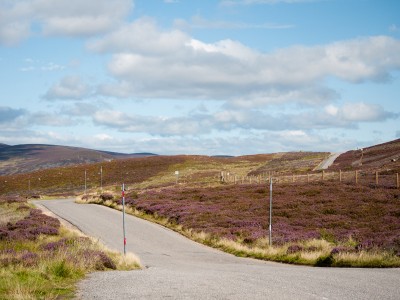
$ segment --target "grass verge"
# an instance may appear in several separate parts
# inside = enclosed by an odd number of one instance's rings
[[[61,226],[57,219],[44,215],[39,211],[28,206],[21,198],[16,201],[0,199],[0,214],[2,218],[0,224],[0,299],[73,299],[77,282],[90,272],[108,270],[131,270],[140,268],[140,262],[132,255],[124,256],[117,252],[110,251],[98,242],[74,230]],[[13,209],[20,220],[11,217]]]
[[[240,257],[247,257],[271,261],[293,264],[323,267],[367,267],[371,268],[394,267],[400,267],[400,257],[393,252],[376,249],[365,251],[361,250],[357,251],[354,247],[355,242],[350,238],[346,243],[336,243],[322,239],[312,239],[294,243],[287,243],[282,245],[270,246],[267,239],[263,238],[258,239],[250,245],[239,239],[235,240],[223,238],[200,231],[195,231],[165,217],[157,215],[157,213],[149,214],[139,210],[132,206],[128,206],[124,209],[127,213],[161,225],[177,232],[194,241],[213,247]],[[87,204],[87,203],[103,205],[118,210],[122,210],[122,206],[111,199],[104,200],[94,195],[81,198],[80,196],[76,201],[78,203]]]

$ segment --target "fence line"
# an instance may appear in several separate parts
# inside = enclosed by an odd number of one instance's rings
[[[219,178],[220,182],[231,184],[236,184],[269,183],[272,176],[275,183],[289,183],[304,182],[308,183],[315,182],[328,181],[351,182],[362,185],[371,185],[389,188],[400,188],[399,177],[399,173],[391,174],[385,174],[385,172],[373,171],[374,172],[358,170],[350,171],[344,171],[340,170],[338,171],[327,172],[323,171],[319,173],[297,174],[280,175],[268,173],[261,174],[256,176],[240,176],[224,171],[221,172]]]

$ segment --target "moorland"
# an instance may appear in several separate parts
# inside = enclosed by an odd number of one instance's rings
[[[15,197],[19,199],[35,198],[76,197],[82,203],[95,203],[121,210],[121,186],[123,182],[127,185],[126,200],[127,212],[163,225],[199,242],[237,255],[284,262],[317,266],[400,267],[400,191],[396,177],[400,171],[400,139],[387,143],[342,153],[327,170],[322,171],[317,168],[330,154],[326,152],[298,152],[263,154],[234,157],[216,157],[189,155],[140,157],[112,159],[94,163],[80,162],[70,166],[43,169],[0,176],[0,194],[2,198]],[[1,223],[3,232],[15,227],[19,219],[34,218],[35,213],[19,208],[22,204],[18,202],[10,214],[2,207],[2,214],[19,216]],[[33,239],[35,246],[30,246],[26,249],[21,245],[33,241],[19,241],[19,248],[35,253],[30,247],[42,248],[53,241],[54,236],[41,232],[39,239]],[[274,181],[272,220],[269,219],[270,179]],[[6,239],[2,238],[2,257],[7,259]],[[270,220],[272,223],[272,246],[268,240]],[[355,173],[358,180],[346,175]],[[339,171],[343,171],[343,177],[338,177]]]

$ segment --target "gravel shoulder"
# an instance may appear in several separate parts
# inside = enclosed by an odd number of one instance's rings
[[[287,265],[244,258],[239,258],[193,242],[174,232],[152,223],[132,216],[126,216],[127,251],[134,252],[141,260],[144,270],[136,271],[118,271],[93,273],[79,284],[78,299],[249,299],[398,299],[400,280],[400,269],[376,269],[318,268]],[[102,206],[75,204],[72,199],[67,200],[35,201],[75,226],[86,234],[97,238],[110,248],[123,252],[122,213]]]

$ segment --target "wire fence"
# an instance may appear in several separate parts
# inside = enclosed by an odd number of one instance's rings
[[[393,188],[399,189],[399,173],[393,173],[374,171],[354,170],[356,171],[339,171],[335,172],[329,172],[323,171],[319,173],[299,174],[289,174],[281,175],[270,173],[266,173],[255,176],[238,176],[225,171],[221,171],[219,178],[220,182],[231,184],[256,184],[269,183],[273,176],[274,183],[309,183],[327,181],[332,181],[372,186],[376,187]]]

